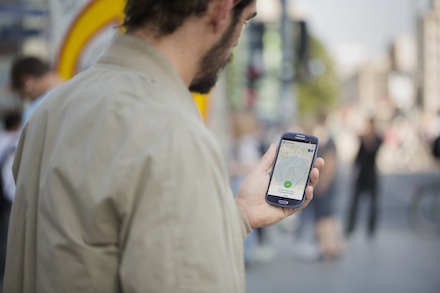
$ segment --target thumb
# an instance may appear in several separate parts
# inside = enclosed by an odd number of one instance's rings
[[[264,155],[256,167],[259,169],[263,170],[264,172],[268,172],[272,166],[274,162],[276,154],[276,145],[272,143],[269,148]]]

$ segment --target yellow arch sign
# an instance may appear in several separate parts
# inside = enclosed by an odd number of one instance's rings
[[[77,66],[83,51],[90,40],[104,28],[113,23],[118,24],[123,20],[123,14],[124,0],[93,0],[86,4],[85,6],[73,22],[66,34],[63,43],[61,44],[57,62],[58,71],[61,76],[68,79],[74,76],[77,72]]]
[[[60,75],[66,79],[73,77],[77,72],[78,64],[82,54],[88,43],[105,28],[112,24],[119,25],[123,19],[123,9],[125,4],[125,0],[90,0],[75,18],[67,32],[61,45],[57,60],[57,70]],[[193,94],[195,101],[204,119],[207,120],[208,104],[208,96],[204,95],[199,95]]]

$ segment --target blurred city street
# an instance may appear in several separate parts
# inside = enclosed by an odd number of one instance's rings
[[[320,173],[321,202],[270,227],[251,233],[245,241],[247,293],[333,292],[342,293],[440,293],[440,233],[434,237],[424,237],[411,225],[409,210],[419,188],[430,186],[440,195],[440,0],[368,0],[361,1],[339,0],[261,0],[248,2],[259,10],[251,20],[239,14],[245,1],[234,1],[232,17],[224,17],[221,23],[230,25],[230,29],[197,29],[186,38],[187,26],[199,17],[211,17],[211,10],[203,5],[217,5],[216,1],[146,1],[145,5],[163,6],[164,14],[152,9],[122,9],[127,1],[63,0],[0,0],[0,171],[7,172],[0,184],[12,188],[9,196],[2,196],[7,201],[0,224],[0,283],[3,277],[10,209],[15,197],[15,183],[12,173],[12,164],[19,135],[29,116],[54,89],[94,65],[115,37],[124,31],[147,42],[166,58],[185,83],[204,122],[213,136],[226,161],[202,160],[212,172],[191,173],[196,165],[187,153],[179,153],[186,168],[172,178],[176,160],[161,161],[164,172],[128,175],[129,179],[167,175],[164,182],[178,183],[182,174],[194,179],[195,190],[202,183],[214,182],[228,184],[223,178],[227,170],[234,195],[271,144],[277,143],[282,133],[289,131],[316,135],[319,139],[319,156],[325,158],[327,168]],[[317,259],[324,254],[316,245],[315,232],[328,251],[329,243],[340,248],[340,235],[333,229],[319,229],[319,220],[334,220],[333,199],[337,195],[335,208],[341,231],[345,230],[357,175],[358,190],[369,190],[372,198],[378,198],[378,222],[375,237],[367,236],[369,198],[361,197],[355,228],[349,239],[344,239],[342,256],[333,261]],[[302,187],[295,194],[301,196],[312,160],[295,154],[278,191],[287,191],[301,169]],[[168,96],[167,87],[179,84],[162,82],[160,74],[147,72],[161,101],[167,100],[171,113],[185,114],[179,100]],[[142,117],[133,116],[133,126],[142,126],[150,121],[145,131],[161,134],[161,139],[167,139],[160,127],[180,118],[160,114],[161,122],[142,112]],[[145,16],[145,32],[158,32],[153,41],[125,26],[131,17],[125,13],[131,10]],[[82,149],[96,144],[79,141],[78,146],[71,146],[66,139],[78,137],[59,131],[67,138],[58,145],[72,148],[72,156],[60,156],[60,164],[68,164],[72,158],[85,159]],[[199,145],[195,149],[179,139],[168,144],[178,150],[196,150],[208,154],[213,144],[194,139]],[[198,229],[192,233],[182,230],[194,246],[191,251],[200,252],[212,247],[194,239],[205,235]],[[144,136],[129,141],[141,155],[154,148],[158,155],[166,154],[167,149],[151,147],[146,141],[144,150],[138,140]],[[130,108],[134,99],[121,99],[118,108],[101,108],[111,115]],[[103,155],[115,145],[116,137],[96,136],[96,142],[103,143]],[[219,80],[210,91],[195,89],[193,84],[206,77],[208,88],[214,80]],[[138,160],[139,170],[153,170],[155,160]],[[440,224],[440,199],[428,206]],[[103,91],[89,96],[105,100],[116,94],[102,87]],[[146,201],[162,196],[145,184]],[[188,225],[212,222],[212,213],[206,212],[206,218],[188,221]],[[163,17],[164,30],[154,26],[152,15]],[[179,199],[191,198],[195,194],[191,186]],[[31,65],[15,66],[21,57],[32,61]],[[215,196],[213,183],[202,196]],[[223,217],[219,224],[227,231],[229,217]],[[216,243],[231,243],[224,232]],[[225,62],[230,50],[224,70],[216,70],[214,65]],[[223,174],[222,180],[211,180],[210,174]],[[100,172],[113,172],[118,163]],[[371,216],[370,231],[374,231],[375,218]],[[233,248],[240,251],[242,243],[238,240]],[[240,42],[231,42],[240,30]],[[87,174],[73,166],[71,170],[78,174]],[[102,166],[93,160],[84,165]],[[216,24],[201,18],[200,24]],[[356,162],[360,170],[356,175],[353,166]],[[376,171],[381,175],[376,189]],[[160,44],[169,44],[170,53],[166,50]],[[80,191],[68,188],[75,197]],[[118,117],[118,126],[126,127]],[[193,213],[193,208],[179,210]],[[215,34],[205,39],[210,30]],[[151,220],[157,226],[163,222]],[[175,127],[166,127],[178,133]],[[182,62],[178,67],[175,58]]]
[[[432,293],[440,292],[440,279],[438,275],[440,268],[440,239],[428,239],[418,236],[410,227],[408,219],[408,204],[417,187],[439,181],[439,173],[427,172],[383,175],[382,180],[380,199],[379,229],[375,238],[369,239],[366,235],[366,215],[365,210],[367,202],[362,206],[363,210],[359,215],[357,229],[352,237],[347,240],[344,252],[341,258],[335,261],[326,261],[304,262],[295,257],[295,243],[292,234],[279,226],[274,226],[268,229],[270,243],[276,248],[277,254],[273,261],[266,263],[260,263],[249,265],[247,269],[247,293],[256,293],[318,292],[359,293],[391,293],[395,292],[404,293],[411,293],[415,292]],[[344,222],[349,193],[349,167],[340,173],[340,195],[338,209],[342,222]]]

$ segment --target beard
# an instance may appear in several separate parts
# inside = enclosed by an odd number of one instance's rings
[[[234,31],[239,19],[233,18],[230,25],[222,37],[221,40],[210,49],[201,60],[198,70],[188,89],[192,92],[203,94],[207,94],[217,82],[219,72],[232,60],[232,56],[227,56],[231,49],[232,45],[231,46]]]

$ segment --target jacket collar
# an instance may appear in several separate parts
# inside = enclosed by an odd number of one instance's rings
[[[162,86],[166,87],[167,92],[172,91],[176,99],[179,104],[183,103],[197,111],[197,114],[200,115],[196,107],[192,96],[187,87],[182,80],[175,69],[162,53],[146,41],[134,36],[126,34],[118,33],[113,38],[108,48],[98,60],[97,64],[116,66],[139,71],[144,74],[151,80],[158,83]],[[169,87],[171,83],[172,88]]]

